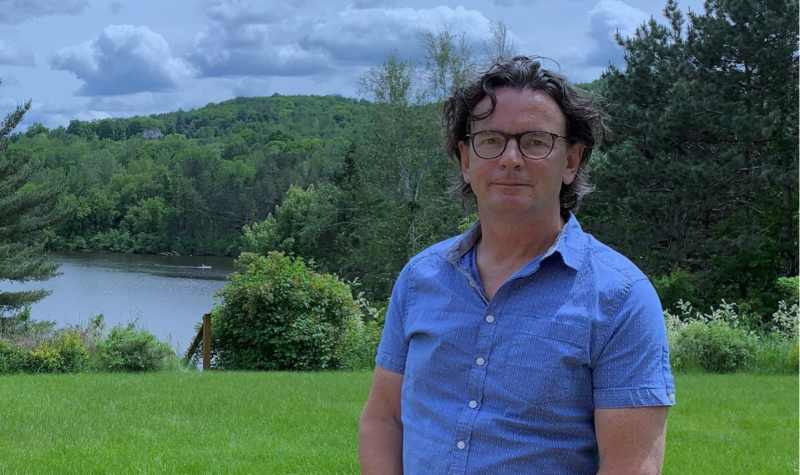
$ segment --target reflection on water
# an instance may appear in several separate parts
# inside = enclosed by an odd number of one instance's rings
[[[53,259],[62,263],[59,270],[63,274],[46,282],[12,283],[0,280],[0,289],[13,291],[44,288],[53,291],[51,295],[32,307],[32,318],[40,320],[53,320],[63,324],[87,323],[89,316],[103,313],[108,326],[135,320],[162,339],[170,341],[177,350],[185,350],[195,333],[194,325],[202,320],[202,315],[211,311],[215,292],[226,284],[227,277],[233,269],[233,258],[198,256],[165,256],[84,252],[52,253]]]

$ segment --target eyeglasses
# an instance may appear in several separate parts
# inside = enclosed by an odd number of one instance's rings
[[[483,131],[473,134],[467,134],[467,137],[472,139],[472,146],[477,156],[483,159],[493,159],[500,156],[504,153],[510,137],[516,139],[520,153],[528,159],[537,160],[546,158],[553,150],[555,142],[558,138],[570,139],[569,137],[563,136],[553,133],[541,131],[531,131],[520,134],[506,134],[494,131]]]

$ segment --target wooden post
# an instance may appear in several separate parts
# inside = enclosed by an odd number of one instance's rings
[[[211,318],[210,314],[205,314],[203,317],[203,371],[210,370],[211,352]]]

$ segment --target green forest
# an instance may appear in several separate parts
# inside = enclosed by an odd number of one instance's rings
[[[448,195],[456,168],[444,152],[441,122],[442,101],[480,67],[480,58],[457,33],[445,31],[423,37],[420,59],[391,55],[360,78],[361,99],[331,96],[242,97],[197,109],[138,117],[69,122],[69,126],[49,129],[39,124],[9,135],[0,159],[0,179],[25,175],[24,187],[0,187],[0,205],[52,189],[53,203],[40,202],[28,216],[60,216],[34,232],[18,233],[11,239],[36,249],[227,255],[275,250],[310,261],[312,268],[358,282],[368,299],[386,301],[396,276],[409,258],[431,244],[455,235],[476,217]],[[653,280],[667,309],[681,300],[706,309],[724,299],[762,314],[773,313],[779,300],[793,301],[778,279],[798,275],[798,17],[797,1],[709,1],[703,13],[682,14],[674,2],[667,3],[664,20],[644,24],[634,37],[619,40],[625,52],[626,67],[610,66],[597,81],[583,85],[606,109],[613,132],[592,158],[590,180],[597,186],[576,215],[584,229],[633,260]],[[501,37],[496,52],[507,54]]]

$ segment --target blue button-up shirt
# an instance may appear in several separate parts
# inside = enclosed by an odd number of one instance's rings
[[[673,405],[675,400],[662,309],[656,293],[644,274],[628,260],[582,231],[573,215],[549,250],[517,271],[488,301],[470,259],[481,231],[479,222],[463,235],[440,243],[415,256],[402,271],[395,285],[376,362],[389,371],[404,374],[401,396],[404,470],[406,474],[597,474],[599,460],[594,425],[594,409]]]

